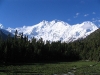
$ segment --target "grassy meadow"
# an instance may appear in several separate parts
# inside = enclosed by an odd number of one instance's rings
[[[21,65],[23,64],[21,64],[17,65],[19,64],[5,66],[3,65],[0,66],[0,75],[33,75],[38,74],[36,75],[41,74],[43,75],[43,74],[47,75],[60,74],[68,74],[66,73],[71,72],[75,74],[76,75],[93,75],[93,73],[99,73],[100,73],[100,63],[98,62],[84,61],[78,61],[76,62],[62,62],[48,63],[40,63],[26,64]],[[99,75],[100,75],[100,74],[97,74]]]

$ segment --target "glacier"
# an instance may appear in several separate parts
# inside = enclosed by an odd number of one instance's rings
[[[60,41],[61,39],[61,42],[69,42],[74,41],[81,38],[84,38],[89,35],[93,32],[99,28],[93,23],[89,21],[84,21],[83,23],[71,25],[66,22],[58,20],[48,21],[43,20],[43,21],[35,25],[29,26],[25,26],[21,27],[13,28],[10,27],[6,28],[6,30],[14,34],[16,30],[20,33],[24,32],[23,33],[23,34],[28,36],[29,40],[30,39],[34,37],[37,39],[43,38],[44,42],[45,41],[47,40],[52,42],[53,41]],[[1,28],[4,28],[2,27],[4,26],[0,25]]]

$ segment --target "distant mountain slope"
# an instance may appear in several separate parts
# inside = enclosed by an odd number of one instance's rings
[[[8,31],[14,34],[15,30],[18,30],[19,34],[21,32],[23,32],[24,35],[28,35],[29,39],[31,39],[33,37],[38,38],[36,39],[43,38],[43,40],[56,41],[61,40],[62,42],[64,41],[68,42],[76,40],[80,38],[84,38],[99,28],[93,23],[89,21],[86,21],[80,24],[70,25],[68,23],[61,21],[54,20],[52,21],[43,21],[38,24],[31,26],[25,26],[17,28],[11,28],[5,29]]]
[[[5,39],[7,39],[8,35],[10,34],[11,37],[15,36],[14,35],[8,31],[4,29],[0,29],[0,38]]]
[[[87,35],[86,39],[83,39],[88,42],[88,41],[99,42],[100,44],[99,40],[100,42],[100,28],[98,29],[92,33],[88,36]]]
[[[4,34],[0,28],[0,38],[5,39],[7,38],[7,35],[5,33]]]

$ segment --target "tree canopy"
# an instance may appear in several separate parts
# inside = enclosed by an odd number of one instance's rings
[[[38,41],[37,39],[33,37],[31,40],[31,42],[29,41],[27,36],[20,35],[22,36],[19,38],[17,38],[17,32],[18,34],[17,30],[15,33],[15,37],[11,37],[8,35],[9,37],[5,40],[4,41],[1,37],[0,40],[0,63],[26,63],[31,62],[29,63],[38,62],[44,62],[61,61],[72,61],[83,60],[100,61],[100,29],[97,30],[84,39],[80,39],[76,41],[68,43],[64,42],[61,43],[61,41],[53,42],[46,41],[45,43],[41,37]]]

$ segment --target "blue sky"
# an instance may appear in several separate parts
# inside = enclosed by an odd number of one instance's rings
[[[61,20],[66,22],[70,24],[83,23],[81,22],[87,21],[91,21],[98,25],[100,24],[100,0],[0,0],[0,23],[3,24],[4,27],[13,27],[13,28],[17,27],[21,27],[25,25],[27,26],[29,25],[33,25],[38,23],[42,21],[43,20],[51,21],[57,19],[57,20]]]

